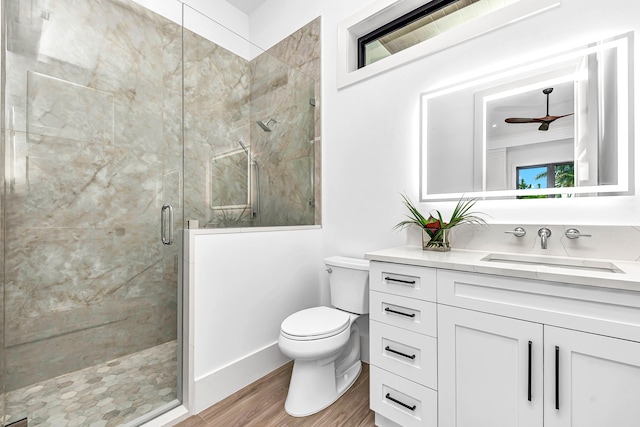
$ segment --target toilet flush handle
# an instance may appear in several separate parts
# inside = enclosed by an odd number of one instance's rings
[[[330,275],[332,273],[332,269],[330,268],[328,268],[324,271],[327,271]]]

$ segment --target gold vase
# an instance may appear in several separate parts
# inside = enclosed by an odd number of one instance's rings
[[[442,252],[450,251],[451,249],[449,238],[450,230],[448,229],[435,229],[431,230],[435,237],[431,237],[427,231],[423,229],[422,232],[422,242],[423,250],[439,251]]]

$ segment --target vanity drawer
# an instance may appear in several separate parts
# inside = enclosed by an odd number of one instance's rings
[[[371,364],[433,389],[437,389],[437,339],[400,328],[371,320],[370,325],[370,354]]]
[[[391,263],[370,261],[370,289],[393,294],[435,302],[436,300],[436,269],[424,267],[420,267]]]
[[[396,326],[415,332],[435,337],[437,334],[437,326],[436,321],[437,317],[436,304],[432,302],[404,297],[386,293],[374,291],[370,291],[370,319]]]
[[[372,410],[404,427],[437,427],[437,392],[413,382],[397,376],[377,367],[372,365],[370,369],[370,406]]]

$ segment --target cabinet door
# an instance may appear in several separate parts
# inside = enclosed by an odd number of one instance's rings
[[[600,427],[604,426],[627,427],[640,427],[640,343],[553,327],[545,326],[545,427]]]
[[[439,427],[541,427],[543,420],[543,325],[468,310],[438,305],[438,365]]]

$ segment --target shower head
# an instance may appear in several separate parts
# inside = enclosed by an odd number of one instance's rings
[[[255,122],[266,132],[271,132],[272,130],[270,126],[271,123],[277,123],[276,119],[270,118],[265,122],[264,120]]]

